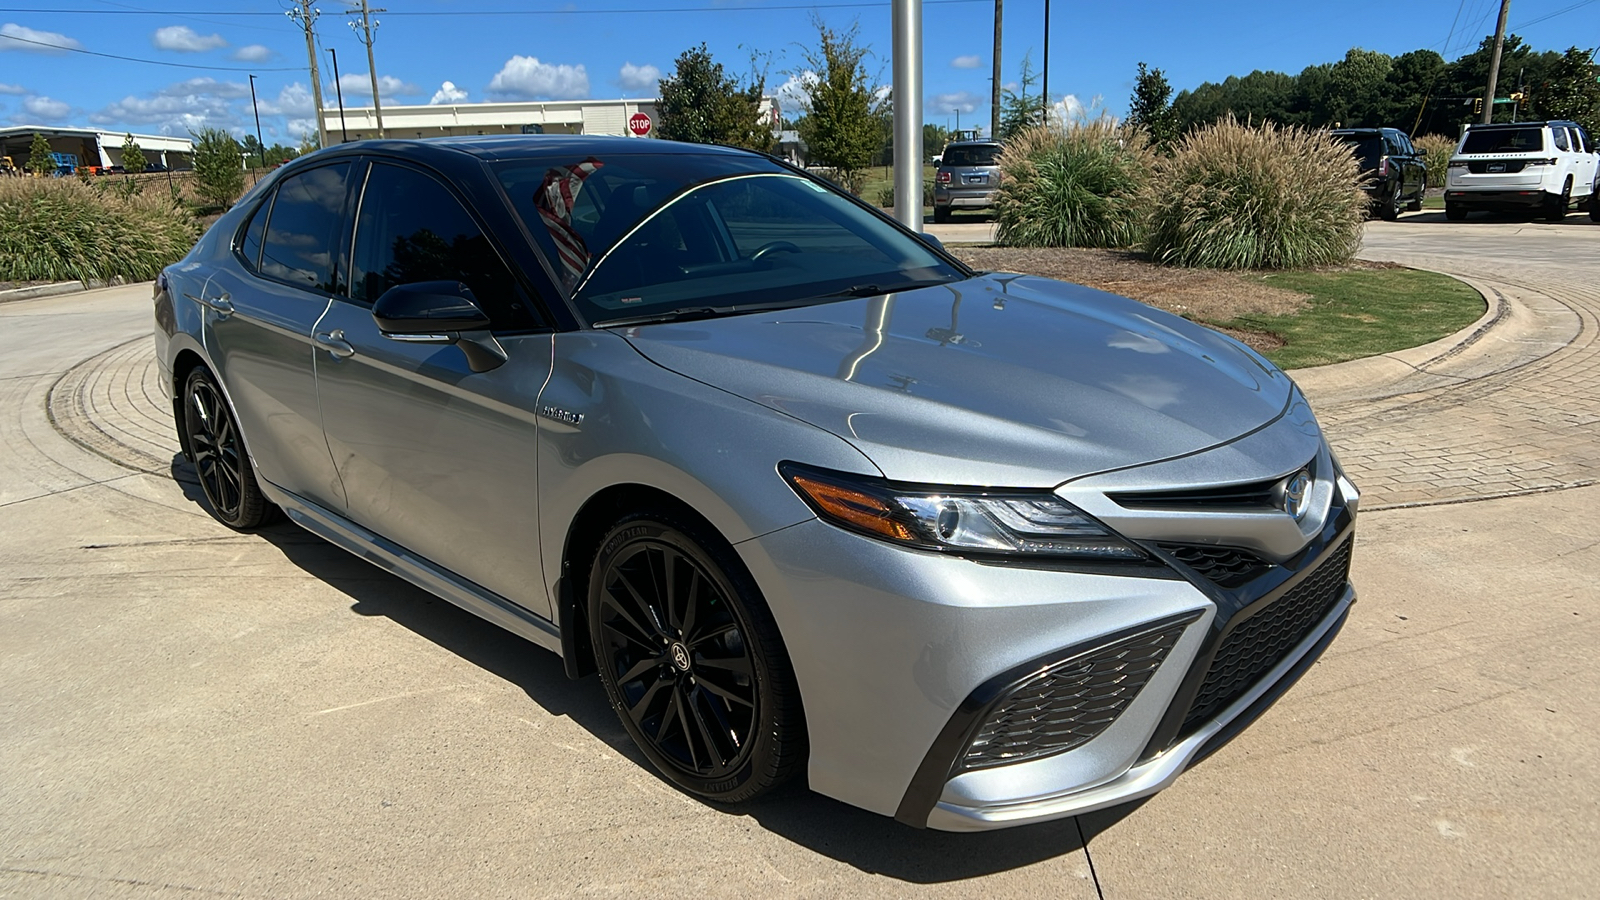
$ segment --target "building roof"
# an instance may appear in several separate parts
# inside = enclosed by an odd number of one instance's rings
[[[46,136],[92,138],[107,146],[120,147],[128,132],[117,130],[39,125],[16,125],[12,126],[0,126],[0,139],[38,133]],[[133,133],[132,136],[142,149],[187,152],[193,152],[193,141],[187,137]]]

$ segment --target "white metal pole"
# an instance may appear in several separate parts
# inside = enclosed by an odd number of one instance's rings
[[[892,86],[893,108],[895,217],[914,231],[921,231],[923,223],[922,190],[922,0],[893,0],[893,81]]]

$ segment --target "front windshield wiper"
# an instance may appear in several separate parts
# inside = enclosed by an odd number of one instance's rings
[[[831,293],[820,295],[812,299],[822,299],[844,297],[868,297],[901,292],[926,287],[950,283],[950,279],[925,279],[884,286],[874,283],[856,285]]]
[[[634,325],[697,320],[762,311],[785,309],[808,305],[810,301],[785,301],[780,302],[749,304],[736,304],[717,307],[688,307],[647,314],[603,320],[592,324],[596,328],[608,328]]]

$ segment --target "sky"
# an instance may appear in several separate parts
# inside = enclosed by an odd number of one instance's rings
[[[651,97],[679,54],[702,41],[731,74],[746,76],[759,53],[786,115],[798,113],[792,92],[805,72],[804,49],[816,45],[815,17],[838,30],[858,26],[870,76],[885,84],[892,80],[890,0],[449,0],[371,0],[383,8],[374,44],[382,101],[388,105],[547,99]],[[299,4],[283,0],[0,0],[0,122],[182,135],[203,127],[221,127],[241,136],[254,131],[249,75],[253,75],[265,142],[292,144],[313,125],[305,32],[284,11]],[[1164,70],[1175,91],[1257,69],[1297,73],[1307,65],[1338,60],[1352,46],[1397,54],[1428,47],[1453,60],[1493,32],[1496,0],[1344,0],[1334,3],[1269,0],[1119,0],[1097,3],[1056,1],[1050,4],[1049,88],[1053,101],[1068,108],[1124,114],[1139,61]],[[925,121],[956,127],[989,122],[994,0],[923,0]],[[1600,46],[1600,0],[1512,0],[1509,28],[1539,50]],[[316,25],[327,107],[335,104],[329,50],[337,55],[346,105],[371,105],[365,47],[349,26],[347,0],[320,0]],[[1004,0],[1002,84],[1015,84],[1024,55],[1041,67],[1046,0]]]

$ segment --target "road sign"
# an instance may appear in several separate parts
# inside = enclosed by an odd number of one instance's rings
[[[637,112],[630,117],[628,124],[629,130],[636,136],[645,136],[651,131],[652,123],[650,116],[643,112]]]

